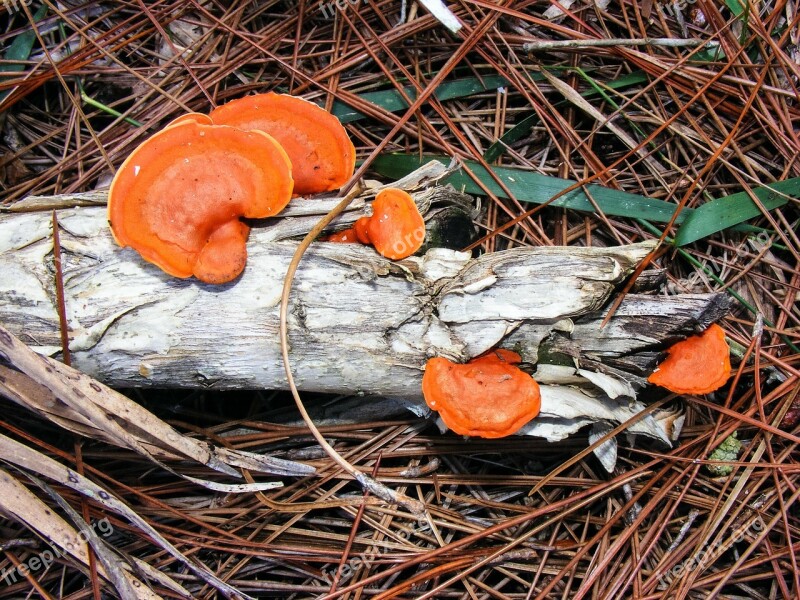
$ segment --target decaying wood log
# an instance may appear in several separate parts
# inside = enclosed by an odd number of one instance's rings
[[[292,291],[289,326],[292,363],[299,389],[419,399],[423,365],[432,355],[464,360],[499,345],[518,348],[527,362],[571,359],[575,362],[543,388],[543,415],[585,424],[579,409],[567,417],[559,412],[566,401],[561,385],[601,403],[607,400],[629,416],[642,376],[667,344],[720,318],[728,306],[720,295],[630,295],[606,329],[599,329],[602,310],[619,285],[653,246],[648,243],[609,248],[519,248],[478,257],[440,247],[399,262],[385,260],[368,247],[318,242],[305,254]],[[63,208],[58,216],[72,365],[114,387],[284,388],[285,382],[278,337],[278,305],[283,278],[297,242],[290,238],[306,233],[333,200],[297,200],[283,216],[253,230],[248,244],[249,258],[243,277],[229,285],[215,286],[170,277],[129,249],[119,249],[110,237],[104,207]],[[39,353],[58,355],[60,346],[54,281],[52,223],[50,213],[34,212],[0,215],[0,322]],[[429,186],[421,175],[404,183],[407,188],[424,187],[414,195],[421,208],[463,202],[463,196],[447,188]],[[363,198],[338,220],[339,227],[353,222],[366,210]],[[563,434],[548,430],[540,434],[555,440]]]
[[[574,330],[576,342],[592,353],[622,358],[635,350],[651,349],[717,317],[715,296],[685,296],[675,299],[657,296],[631,296],[612,324],[613,335],[586,321],[571,324],[567,319],[596,312],[651,246],[644,244],[618,248],[522,248],[472,259],[466,254],[434,248],[423,257],[393,263],[380,257],[372,249],[356,245],[316,243],[304,259],[292,295],[290,331],[291,352],[301,389],[333,392],[362,391],[387,395],[418,396],[420,372],[427,358],[437,355],[468,359],[508,339],[521,345],[528,360],[535,358],[535,345],[555,332]],[[278,303],[282,280],[296,243],[267,240],[269,230],[253,230],[248,265],[242,279],[222,287],[169,277],[128,249],[119,249],[110,237],[102,208],[62,210],[59,217],[68,325],[73,365],[113,386],[159,386],[231,388],[279,388],[285,385],[277,338]],[[36,351],[57,355],[60,343],[53,274],[50,214],[33,213],[0,218],[0,269],[5,273],[0,288],[0,321]],[[665,318],[655,328],[654,312]]]

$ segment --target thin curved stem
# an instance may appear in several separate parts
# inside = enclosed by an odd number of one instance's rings
[[[310,245],[331,221],[345,210],[355,197],[362,193],[364,187],[359,180],[355,187],[343,197],[341,201],[315,225],[299,244],[287,269],[282,293],[279,317],[280,323],[279,330],[281,349],[288,385],[301,416],[316,440],[326,453],[345,471],[349,474],[368,492],[388,502],[399,504],[417,516],[425,512],[424,504],[405,495],[392,490],[354,467],[329,444],[313,422],[302,401],[295,383],[290,364],[288,340],[288,314],[289,298],[294,278],[303,255]]]

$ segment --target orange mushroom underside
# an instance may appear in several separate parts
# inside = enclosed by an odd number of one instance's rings
[[[330,235],[322,241],[338,243],[360,243],[355,231],[352,227],[335,233]]]
[[[245,266],[248,228],[239,217],[260,218],[275,215],[286,206],[292,195],[291,165],[285,152],[273,138],[261,132],[205,124],[202,116],[187,115],[148,139],[131,154],[116,174],[109,193],[108,214],[113,235],[120,245],[133,247],[146,259],[172,275],[185,278],[194,275],[207,283],[223,283],[237,277]]]
[[[713,324],[700,335],[692,336],[669,347],[667,357],[648,378],[649,382],[681,394],[704,394],[712,392],[724,385],[730,376],[731,368],[728,345],[725,340],[724,330],[718,324]]]
[[[275,138],[285,150],[292,163],[296,195],[313,194],[338,189],[347,182],[352,175],[355,164],[355,150],[346,131],[337,118],[315,104],[298,97],[270,92],[236,99],[213,110],[210,114],[213,124],[229,125],[240,129],[264,131]]]
[[[461,435],[495,438],[511,435],[539,414],[541,402],[539,387],[533,378],[515,365],[521,361],[517,353],[501,350],[480,356],[465,364],[454,363],[444,358],[432,358],[427,363],[422,384],[423,395],[428,406],[437,412],[448,427]]]

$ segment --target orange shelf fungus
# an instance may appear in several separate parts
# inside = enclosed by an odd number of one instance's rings
[[[539,414],[541,402],[539,387],[533,378],[516,366],[520,361],[519,355],[510,351],[500,350],[484,354],[464,364],[454,363],[444,358],[432,358],[427,363],[422,383],[423,394],[428,407],[438,412],[445,424],[457,434],[489,438],[501,438],[515,433],[524,425]]]
[[[412,255],[422,246],[425,238],[425,223],[414,201],[409,194],[402,190],[393,188],[383,189],[378,193],[372,205],[373,215],[359,227],[360,218],[356,223],[355,229],[361,240],[363,230],[371,243],[380,254],[392,260],[399,260]]]
[[[730,376],[731,370],[728,345],[725,340],[724,330],[718,324],[713,324],[700,335],[692,336],[669,347],[667,357],[648,378],[649,382],[680,394],[704,394],[712,392],[724,385]]]
[[[370,239],[368,231],[368,227],[371,217],[364,216],[358,219],[355,223],[353,228],[357,236],[359,242],[363,244],[371,244]]]
[[[344,230],[334,233],[328,236],[321,241],[324,241],[338,243],[360,243],[355,231],[352,227]]]
[[[109,193],[108,214],[112,232],[118,244],[136,249],[144,259],[155,264],[171,275],[183,278],[194,276],[207,283],[224,283],[235,279],[244,268],[249,227],[240,221],[240,217],[261,218],[275,215],[283,209],[291,198],[293,185],[289,158],[278,143],[266,133],[205,124],[203,116],[186,115],[142,143],[125,161],[115,176]]]
[[[203,125],[212,125],[213,122],[209,116],[202,113],[190,112],[191,113],[186,113],[176,118],[166,125],[166,127],[170,127],[188,122],[192,122]]]
[[[337,118],[315,104],[298,97],[270,92],[236,99],[213,110],[209,115],[215,124],[232,126],[240,129],[264,131],[275,138],[283,147],[291,160],[295,185],[294,192],[299,195],[313,194],[337,189],[344,185],[353,174],[355,163],[355,150],[345,129]]]
[[[324,241],[370,244],[382,255],[392,260],[404,259],[416,252],[423,244],[425,237],[425,223],[412,197],[402,189],[388,188],[378,193],[372,205],[373,216],[359,218],[351,228],[330,236]]]

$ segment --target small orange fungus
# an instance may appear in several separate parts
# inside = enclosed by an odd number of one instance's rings
[[[323,241],[339,243],[359,243],[359,240],[354,229],[353,228],[349,228],[344,230],[334,233],[323,239]]]
[[[366,222],[360,219],[356,223],[355,228],[360,240],[366,237],[380,254],[392,260],[399,260],[412,255],[422,246],[425,238],[425,223],[412,197],[405,191],[394,188],[387,188],[378,193],[372,205],[373,214]]]
[[[704,394],[712,392],[724,385],[730,376],[731,370],[728,345],[725,340],[724,330],[718,324],[713,324],[700,335],[692,336],[673,345],[667,350],[668,356],[649,377],[647,381],[680,394]]]
[[[444,358],[432,358],[427,363],[422,384],[423,395],[429,408],[438,412],[445,424],[457,434],[488,438],[501,438],[515,433],[524,425],[539,414],[541,402],[539,387],[534,379],[516,366],[520,361],[519,354],[506,350],[495,350],[480,356],[464,364],[454,363]]]

